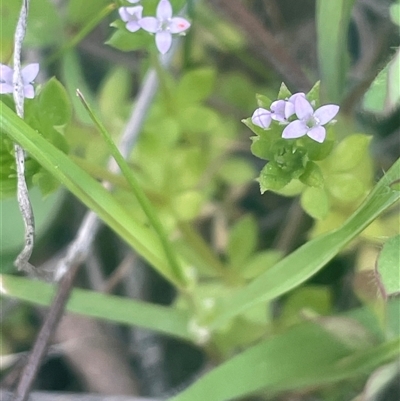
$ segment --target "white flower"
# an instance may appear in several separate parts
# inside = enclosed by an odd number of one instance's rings
[[[141,28],[151,33],[155,33],[156,45],[161,54],[165,54],[170,49],[172,42],[172,34],[180,33],[185,31],[190,27],[190,23],[186,19],[179,17],[172,17],[172,6],[168,0],[161,0],[157,6],[156,17],[145,17],[138,21]]]
[[[131,32],[135,32],[139,30],[140,28],[139,21],[142,17],[143,6],[136,6],[134,7],[123,7],[119,8],[119,14],[122,20],[122,21],[126,22],[126,28]],[[130,0],[130,3],[134,1]]]
[[[301,137],[305,135],[318,142],[321,143],[325,140],[326,130],[323,126],[329,122],[335,117],[339,110],[339,106],[332,104],[322,106],[315,111],[312,106],[304,96],[297,96],[294,101],[294,110],[298,120],[293,121],[283,130],[282,137],[286,139],[292,139]]]
[[[33,63],[24,67],[21,71],[23,86],[24,97],[31,99],[35,97],[34,88],[32,83],[38,74],[39,70],[39,63]],[[0,64],[0,94],[13,93],[13,69],[6,65]]]

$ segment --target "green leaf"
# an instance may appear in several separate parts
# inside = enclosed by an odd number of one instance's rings
[[[261,170],[259,179],[261,194],[269,190],[277,190],[281,189],[287,185],[291,181],[292,177],[291,177],[290,173],[284,173],[281,169],[271,162],[270,162]]]
[[[309,310],[319,315],[327,315],[331,312],[332,302],[332,295],[329,287],[323,286],[310,285],[301,287],[290,293],[284,304],[281,315],[278,318],[286,323],[299,320],[301,319],[300,314],[305,310]]]
[[[239,271],[239,273],[243,278],[248,279],[252,279],[260,275],[273,266],[283,257],[282,252],[275,250],[268,250],[255,253],[249,258],[243,266],[237,266],[235,270]]]
[[[375,113],[384,114],[396,107],[400,100],[400,79],[399,75],[400,65],[400,52],[398,48],[397,51],[389,62],[378,74],[370,86],[364,97],[363,105],[365,109]]]
[[[354,0],[339,0],[333,1],[317,0],[317,39],[319,66],[321,77],[322,94],[324,99],[330,102],[339,103],[343,97],[346,83],[345,80],[349,65],[349,59],[347,49],[347,41],[348,29]]]
[[[173,206],[175,213],[177,217],[180,221],[186,221],[191,220],[197,217],[201,211],[201,207],[204,202],[204,194],[198,191],[193,190],[189,190],[184,192],[173,198]]]
[[[342,226],[338,229],[318,237],[302,246],[275,265],[249,284],[236,292],[231,297],[227,297],[219,306],[219,313],[211,324],[213,328],[219,327],[234,316],[238,315],[248,308],[260,302],[267,302],[297,287],[324,267],[335,255],[361,232],[383,212],[400,198],[400,191],[395,189],[392,183],[400,179],[400,160],[398,160],[379,182],[362,204]]]
[[[267,109],[271,108],[270,107],[272,102],[267,96],[259,94],[256,94],[257,103],[259,107]]]
[[[344,173],[340,174],[333,174],[328,177],[326,181],[326,187],[332,196],[333,196],[339,201],[345,204],[354,202],[362,197],[365,193],[366,189],[362,181],[352,174],[348,173]]]
[[[99,108],[103,119],[107,122],[108,127],[112,121],[120,121],[124,110],[128,103],[128,97],[129,97],[132,85],[129,71],[125,68],[119,67],[118,66],[111,69],[103,81],[99,90],[98,98]]]
[[[64,87],[57,79],[53,77],[43,86],[37,98],[37,110],[38,118],[42,127],[46,127],[50,128],[57,127],[62,127],[69,123],[72,116],[72,106],[67,93]]]
[[[315,84],[307,94],[307,99],[311,102],[315,102],[316,107],[313,108],[315,108],[319,106],[320,102],[320,81],[317,81]]]
[[[220,177],[226,182],[231,185],[240,185],[248,183],[256,178],[256,172],[251,161],[243,158],[235,157],[230,157],[224,161],[218,172],[219,177]]]
[[[132,51],[149,47],[153,43],[154,39],[148,32],[141,30],[134,33],[131,32],[126,29],[124,23],[120,20],[119,20],[111,25],[118,28],[112,35],[105,43],[106,44],[124,52]]]
[[[383,246],[378,259],[376,273],[382,290],[385,297],[392,295],[399,294],[400,292],[400,235],[388,239]]]
[[[396,24],[400,26],[400,4],[399,0],[397,2],[397,3],[391,5],[390,9],[390,13],[392,21]]]
[[[324,183],[324,179],[323,174],[321,170],[317,164],[311,161],[308,161],[305,168],[304,172],[301,176],[300,174],[299,180],[306,185],[310,187],[322,187]]]
[[[256,156],[264,160],[268,160],[269,159],[270,151],[273,141],[272,137],[268,139],[263,137],[258,136],[254,136],[250,138],[252,141],[251,148],[251,152]]]
[[[188,131],[188,133],[197,134],[208,132],[213,133],[217,130],[220,124],[220,117],[215,110],[205,106],[201,105],[193,106],[195,105],[190,105],[180,111],[178,116],[180,125],[182,131]]]
[[[257,224],[253,216],[247,215],[238,220],[230,230],[227,247],[227,254],[230,261],[230,264],[237,267],[242,266],[255,250],[257,245],[258,233],[258,229]]]
[[[321,220],[325,218],[329,212],[330,202],[325,190],[323,188],[309,187],[303,191],[301,198],[301,205],[305,212],[315,219]]]
[[[372,137],[362,134],[353,134],[343,139],[335,148],[329,158],[330,164],[330,171],[338,172],[351,170],[364,160],[365,158],[369,156],[369,147]]]
[[[282,99],[284,100],[290,97],[292,94],[288,88],[287,87],[285,83],[282,83],[278,94],[277,99]]]
[[[176,96],[178,104],[184,106],[191,104],[200,102],[208,98],[211,94],[215,84],[216,72],[214,68],[207,67],[205,68],[197,69],[186,73],[180,80],[177,89]]]
[[[67,304],[66,309],[71,312],[118,323],[141,327],[188,340],[192,339],[188,331],[188,317],[185,312],[169,307],[162,306],[134,300],[81,289],[74,289],[70,298]],[[0,278],[1,290],[2,296],[19,299],[33,304],[49,306],[52,303],[55,292],[55,286],[39,281],[35,281],[21,277],[2,275]]]

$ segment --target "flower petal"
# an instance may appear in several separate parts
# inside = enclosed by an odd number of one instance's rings
[[[294,100],[295,112],[298,118],[302,120],[307,120],[312,116],[314,111],[311,105],[305,97],[298,95],[297,95]]]
[[[169,27],[171,33],[180,33],[186,30],[191,26],[190,22],[183,18],[179,17],[175,17],[171,19],[171,21]]]
[[[154,17],[145,17],[141,19],[138,22],[141,28],[148,32],[152,33],[156,33],[158,31],[159,23],[158,19]]]
[[[2,64],[0,64],[0,80],[1,82],[5,82],[11,84],[12,84],[13,73],[13,69],[6,65]]]
[[[170,32],[166,31],[161,31],[156,33],[156,45],[160,53],[163,54],[167,53],[171,46],[172,40],[172,36]]]
[[[128,2],[132,3],[136,3],[140,1],[141,0],[128,0]]]
[[[158,3],[156,14],[158,19],[161,20],[166,20],[172,17],[172,7],[169,1],[167,0],[160,0],[159,5]]]
[[[269,128],[270,125],[272,120],[271,117],[271,112],[263,108],[259,108],[254,111],[254,112],[251,119],[252,119],[253,124],[262,128],[265,129]]]
[[[130,15],[127,11],[127,7],[120,7],[118,10],[119,15],[122,21],[126,22],[129,21],[130,17]]]
[[[293,115],[294,113],[295,115],[295,101],[298,96],[301,96],[305,98],[305,94],[301,92],[294,94],[291,96],[290,97],[286,103],[285,114],[285,118],[287,119]]]
[[[127,7],[125,8],[126,12],[130,15],[130,19],[138,20],[142,18],[142,16],[143,6],[137,6],[133,7]]]
[[[29,84],[24,86],[24,97],[26,98],[33,99],[35,94],[33,85]]]
[[[285,127],[282,134],[282,138],[289,139],[297,138],[301,137],[305,135],[309,129],[305,123],[301,120],[295,120]]]
[[[330,121],[335,117],[339,110],[339,105],[329,104],[327,105],[322,106],[315,111],[314,116],[318,120],[320,125],[324,125]]]
[[[293,103],[289,101],[287,101],[285,105],[285,110],[284,115],[286,119],[287,119],[293,115],[294,113],[295,115],[295,107]]]
[[[7,83],[0,83],[0,94],[4,94],[13,93],[13,86]]]
[[[137,21],[128,21],[126,25],[126,29],[131,32],[135,32],[139,30],[141,27],[138,23]]]
[[[326,131],[324,127],[322,126],[315,126],[308,131],[307,134],[310,138],[320,143],[322,143],[325,139],[326,135]]]
[[[21,71],[22,80],[24,84],[28,84],[33,81],[37,76],[39,72],[39,64],[37,63],[33,63],[24,67]]]
[[[285,113],[286,101],[282,100],[277,100],[272,103],[270,107],[271,112],[271,116],[275,121],[284,122],[285,120]]]

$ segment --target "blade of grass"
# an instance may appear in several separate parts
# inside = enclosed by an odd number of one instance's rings
[[[338,103],[343,97],[346,83],[345,80],[349,65],[349,59],[347,49],[347,37],[349,24],[354,0],[338,0],[334,1],[318,0],[316,13],[317,21],[317,40],[319,67],[321,74],[321,81],[322,95],[326,101]]]
[[[187,340],[192,339],[188,331],[188,316],[184,311],[178,310],[171,307],[162,306],[92,291],[79,289],[74,289],[70,298],[67,304],[67,311],[128,325],[138,326]],[[20,299],[20,300],[38,305],[48,306],[52,303],[56,287],[52,285],[39,281],[33,281],[27,278],[8,275],[0,275],[0,291],[3,296]]]
[[[81,92],[77,89],[77,95],[86,109],[89,115],[101,134],[112,156],[115,160],[130,186],[139,203],[157,234],[160,242],[170,266],[170,274],[175,276],[176,280],[180,282],[183,287],[186,281],[176,253],[161,223],[155,210],[137,181],[131,169],[113,141],[111,136],[86,100]]]

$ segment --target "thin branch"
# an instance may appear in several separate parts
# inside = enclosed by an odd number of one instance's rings
[[[17,197],[19,206],[24,223],[25,229],[25,244],[23,249],[17,257],[14,263],[17,268],[31,273],[34,271],[34,268],[29,262],[33,250],[35,229],[34,217],[28,191],[27,185],[25,179],[25,158],[24,151],[21,146],[15,143],[14,148],[16,162],[17,178]],[[29,5],[29,0],[23,0],[19,18],[16,29],[14,39],[13,82],[13,95],[17,114],[20,118],[24,119],[24,90],[21,72],[21,57],[22,43],[25,35],[27,23],[27,17]]]
[[[139,397],[119,396],[110,396],[99,394],[75,394],[47,392],[32,392],[29,397],[29,401],[161,401],[161,399],[155,398],[143,398]],[[4,401],[8,401],[12,400],[12,393],[0,389],[0,400]]]

